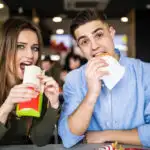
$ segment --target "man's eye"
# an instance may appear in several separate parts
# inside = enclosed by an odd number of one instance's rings
[[[80,45],[84,46],[88,44],[89,42],[89,40],[85,39],[87,40],[82,40],[80,43]]]
[[[101,38],[103,35],[103,33],[96,33],[95,37],[97,38]]]
[[[17,49],[24,49],[26,47],[24,45],[18,44],[17,47]]]

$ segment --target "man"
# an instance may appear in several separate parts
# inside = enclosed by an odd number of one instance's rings
[[[87,143],[102,143],[112,141],[117,141],[120,143],[138,145],[150,146],[150,75],[150,64],[134,59],[122,56],[114,47],[113,39],[115,34],[115,31],[113,27],[108,25],[104,17],[93,10],[86,10],[81,12],[80,12],[72,22],[71,27],[71,32],[77,43],[84,55],[88,60],[87,64],[69,73],[67,76],[63,91],[65,100],[59,123],[59,134],[61,137],[65,147],[70,147],[81,141],[85,137]],[[120,64],[125,67],[125,73],[123,77],[112,90],[108,90],[104,83],[99,79],[104,76],[110,73],[101,69],[109,65],[98,55],[107,53],[119,61]]]

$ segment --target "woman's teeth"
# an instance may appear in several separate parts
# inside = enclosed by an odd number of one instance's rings
[[[25,68],[25,66],[29,66],[33,64],[31,64],[21,63],[20,66],[21,70],[24,70]]]

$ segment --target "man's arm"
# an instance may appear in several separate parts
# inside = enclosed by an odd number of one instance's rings
[[[68,123],[70,130],[73,134],[78,135],[80,136],[84,134],[88,127],[90,122],[94,107],[98,97],[101,91],[101,84],[100,77],[101,77],[107,74],[107,72],[104,72],[100,71],[101,67],[105,67],[108,66],[105,61],[98,58],[92,58],[88,63],[86,69],[85,74],[88,90],[86,95],[84,99],[77,109],[70,115],[68,119]]]
[[[137,145],[141,145],[141,143],[138,135],[138,131],[137,129],[134,129],[130,130],[125,130],[111,131],[109,132],[108,130],[108,134],[110,134],[110,140],[113,141],[118,141],[119,143],[128,144]]]
[[[86,135],[86,139],[87,143],[100,143],[109,142],[113,142],[117,141],[118,143],[127,144],[138,145],[142,145],[140,141],[140,138],[138,134],[138,129],[133,129],[131,130],[114,130],[98,131],[88,132]]]
[[[146,120],[145,124],[144,124],[140,126],[135,129],[127,130],[110,130],[102,131],[88,132],[86,135],[86,139],[88,143],[103,143],[109,141],[118,141],[120,143],[127,144],[138,145],[142,145],[146,147],[150,147],[150,108],[150,103],[147,103],[146,112],[146,114],[149,114],[149,115],[145,115],[145,120]]]
[[[85,74],[85,78],[87,85],[84,90],[88,90],[85,96],[82,94],[81,89],[83,83],[79,82],[81,81],[81,73],[78,69],[78,71],[74,71],[70,73],[67,76],[63,90],[64,96],[65,101],[64,102],[61,115],[59,122],[59,126],[58,131],[61,138],[65,147],[69,148],[81,140],[84,136],[84,134],[88,127],[90,122],[94,107],[101,90],[101,84],[100,77],[104,76],[105,75],[109,73],[105,72],[101,72],[99,69],[102,67],[108,66],[109,65],[104,62],[104,60],[99,60],[99,58],[94,58],[87,64]]]
[[[118,141],[119,143],[128,144],[137,145],[141,145],[141,143],[138,135],[138,131],[137,129],[134,129],[130,130],[124,130],[112,131],[108,131],[108,133],[110,136],[110,141]]]
[[[82,135],[85,133],[89,125],[93,111],[97,98],[97,96],[92,93],[88,92],[87,92],[86,96],[82,102],[76,110],[69,116],[68,121],[69,126],[70,130],[73,134],[81,136]]]

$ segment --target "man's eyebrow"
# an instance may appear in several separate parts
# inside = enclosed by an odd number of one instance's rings
[[[78,42],[82,39],[87,37],[84,35],[82,36],[81,36],[77,39],[77,43]]]
[[[95,29],[93,32],[92,30],[92,34],[93,34],[100,30],[103,30],[103,28],[99,28]]]

